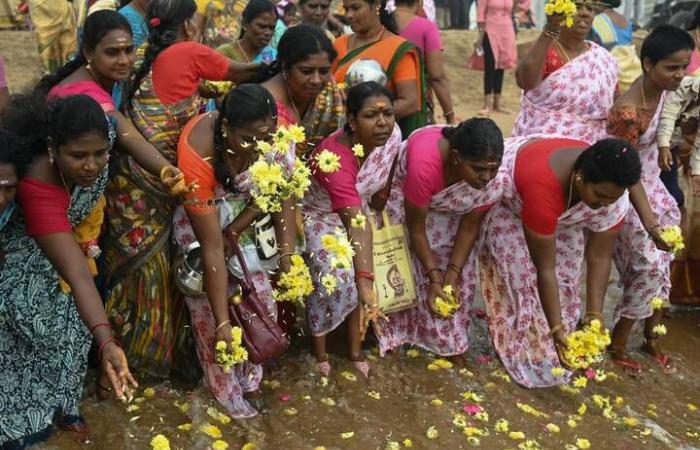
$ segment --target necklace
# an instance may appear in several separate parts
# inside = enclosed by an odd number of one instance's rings
[[[572,60],[571,59],[568,53],[558,39],[555,39],[555,43],[561,51],[566,59],[566,63],[570,62]]]
[[[302,120],[302,115],[300,114],[298,109],[288,88],[286,84],[287,83],[283,81],[284,86],[290,103],[294,111],[294,112],[298,118],[298,121],[301,122]],[[308,108],[308,103],[307,106],[304,110],[305,113],[307,108]]]
[[[379,31],[376,36],[366,43],[370,44],[374,43],[380,40],[383,34],[386,30],[384,26],[382,24]],[[350,37],[353,41],[352,49],[358,48],[357,47],[357,42],[358,38],[356,33],[355,33]]]
[[[240,43],[240,40],[237,40],[236,43],[240,51],[245,59],[245,62],[249,63],[251,62],[250,59],[245,51],[242,47]]]

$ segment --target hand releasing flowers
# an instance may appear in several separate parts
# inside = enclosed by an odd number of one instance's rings
[[[298,157],[291,164],[288,155],[291,147],[303,142],[305,138],[303,127],[295,126],[281,127],[273,136],[272,143],[261,141],[256,141],[256,149],[260,154],[258,160],[250,166],[249,171],[252,183],[251,194],[258,208],[265,213],[282,211],[282,202],[291,197],[302,198],[311,183],[310,178],[311,173],[309,169]]]
[[[242,328],[235,326],[231,328],[231,340],[230,344],[231,350],[229,353],[227,342],[223,341],[217,341],[215,348],[215,360],[217,364],[221,365],[225,373],[229,372],[232,366],[240,363],[248,359],[248,352],[242,345]]]
[[[683,239],[681,230],[679,226],[674,225],[665,227],[661,231],[661,239],[670,247],[673,254],[677,255],[684,250],[685,246]]]
[[[303,258],[299,255],[294,254],[290,257],[291,267],[287,272],[281,274],[277,285],[277,289],[273,291],[273,298],[277,301],[301,301],[307,296],[312,293],[314,289],[313,284],[309,270]]]
[[[580,369],[584,369],[595,363],[600,361],[606,349],[610,343],[610,338],[608,330],[603,326],[599,320],[594,319],[582,329],[574,332],[568,336],[566,341],[567,347],[564,352],[564,356],[569,365],[573,368]]]
[[[565,25],[570,28],[573,26],[574,16],[577,12],[577,8],[575,4],[572,0],[550,0],[545,6],[545,13],[550,16],[556,14],[560,14],[565,16]]]
[[[451,285],[447,285],[443,287],[443,291],[445,295],[444,299],[440,297],[436,298],[435,302],[435,306],[437,313],[441,316],[445,318],[451,317],[457,309],[459,309],[460,305],[454,295],[453,289]]]

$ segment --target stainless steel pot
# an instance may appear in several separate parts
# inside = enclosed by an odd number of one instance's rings
[[[204,295],[203,286],[203,273],[201,248],[199,242],[195,241],[187,246],[181,260],[176,269],[175,279],[177,287],[186,295],[190,297],[200,297]]]

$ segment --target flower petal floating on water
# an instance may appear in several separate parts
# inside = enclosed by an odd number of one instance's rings
[[[513,440],[523,440],[525,439],[525,435],[523,432],[519,431],[513,431],[508,433],[508,437]]]
[[[131,405],[126,408],[127,413],[128,412],[134,412],[139,410],[141,408],[137,405]]]
[[[426,437],[429,439],[435,439],[439,436],[437,435],[439,434],[437,430],[434,426],[430,426],[426,431]]]
[[[376,399],[374,400],[379,400],[381,399],[381,395],[379,392],[375,391],[369,391],[365,394],[371,398]]]
[[[435,398],[430,401],[430,404],[434,406],[442,406],[443,404],[442,400]]]
[[[212,407],[208,407],[206,411],[209,416],[215,420],[216,420],[225,425],[231,422],[231,418],[225,414],[220,412],[216,408]]]
[[[241,450],[257,450],[257,446],[253,443],[249,443],[251,442],[244,444],[241,448]]]
[[[623,422],[626,426],[630,427],[634,427],[639,424],[639,420],[633,417],[625,417],[624,419],[623,417]]]
[[[494,426],[495,431],[504,433],[509,431],[509,422],[505,419],[502,418],[497,420]]]
[[[469,401],[472,401],[477,403],[481,403],[483,400],[483,396],[482,396],[472,391],[466,391],[461,394],[462,399]]]
[[[577,414],[580,416],[582,416],[586,413],[587,409],[587,405],[584,403],[582,403],[577,410]]]
[[[485,411],[481,411],[483,412],[476,413],[474,417],[478,420],[484,422],[488,422],[489,420],[489,416],[487,412]]]
[[[288,407],[283,410],[283,413],[288,416],[293,416],[297,414],[298,412],[298,410],[296,408],[292,407]]]
[[[183,423],[185,424],[178,425],[177,428],[178,430],[183,431],[190,431],[192,428],[192,423]]]
[[[524,404],[519,402],[516,402],[516,406],[522,411],[537,417],[543,417],[548,418],[549,416],[547,414],[540,411],[528,404]]]
[[[407,438],[403,440],[403,446],[406,448],[411,448],[413,447],[413,443],[411,439]]]
[[[143,394],[144,397],[149,399],[155,396],[155,390],[151,387],[147,387],[149,388],[144,389]]]
[[[698,407],[691,403],[687,403],[689,404],[686,404],[687,409],[694,412],[695,411],[699,408]]]
[[[350,432],[344,432],[340,435],[342,439],[349,439],[353,437],[354,436],[354,432],[352,431],[348,431]]]
[[[519,444],[518,447],[521,450],[539,450],[540,448],[539,444],[534,440],[528,440],[524,442]]]
[[[357,381],[357,376],[352,373],[347,371],[343,371],[340,375],[345,379],[352,382]]]
[[[463,412],[464,412],[468,414],[473,415],[483,411],[483,409],[481,406],[474,404],[468,404],[463,406]]]
[[[229,447],[228,443],[222,440],[216,440],[211,444],[211,448],[214,450],[227,450]]]
[[[408,357],[415,358],[419,356],[420,356],[420,351],[414,348],[413,348],[406,350],[406,354]]]
[[[151,442],[150,442],[152,450],[170,450],[170,444],[168,439],[162,434],[158,434],[152,438]]]
[[[453,419],[452,423],[459,428],[463,428],[467,426],[467,424],[465,416],[461,414],[456,414]]]
[[[590,442],[587,439],[583,438],[579,438],[576,440],[576,444],[577,448],[582,449],[582,450],[589,449],[591,446]]]
[[[330,406],[335,406],[336,404],[336,403],[332,398],[326,397],[327,398],[323,398],[319,401],[325,405]]]
[[[198,429],[199,432],[208,436],[215,439],[220,439],[222,436],[222,432],[217,426],[206,423],[203,423]]]
[[[401,447],[399,443],[395,441],[390,441],[386,443],[385,450],[400,450]]]
[[[560,427],[557,425],[553,423],[549,423],[544,427],[551,433],[559,433],[560,431]]]
[[[453,367],[453,363],[445,359],[441,358],[437,359],[436,358],[433,362],[439,367],[443,369],[449,369]]]

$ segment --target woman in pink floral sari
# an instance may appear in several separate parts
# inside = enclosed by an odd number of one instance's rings
[[[477,272],[475,247],[481,224],[489,208],[500,199],[507,176],[506,171],[499,171],[503,150],[503,136],[496,124],[490,119],[476,118],[462,122],[458,127],[434,126],[423,128],[411,134],[400,152],[390,198],[386,205],[393,223],[406,223],[412,252],[418,300],[416,307],[391,314],[379,337],[381,353],[407,343],[419,346],[440,355],[460,357],[468,348],[467,331],[471,303],[474,298]],[[435,297],[446,298],[442,287],[450,285],[460,306],[450,317],[443,317],[436,310]]]
[[[629,140],[638,148],[642,162],[641,181],[630,189],[630,199],[634,207],[628,214],[615,251],[615,262],[619,272],[623,295],[616,311],[617,323],[614,330],[610,347],[613,359],[619,365],[631,372],[640,372],[643,367],[625,353],[628,339],[636,320],[646,319],[644,329],[645,342],[642,349],[666,372],[674,369],[669,357],[661,351],[655,326],[661,323],[663,309],[652,310],[650,302],[655,297],[668,301],[671,286],[670,273],[673,256],[660,238],[661,227],[680,224],[680,212],[676,202],[660,179],[660,164],[669,170],[672,159],[671,151],[665,147],[660,154],[656,140],[657,128],[667,91],[674,90],[680,86],[695,46],[694,40],[686,31],[670,26],[659,26],[644,40],[641,53],[643,75],[636,80],[625,94],[619,98],[610,112],[608,127],[609,134]]]
[[[517,383],[526,387],[543,387],[565,382],[567,378],[552,376],[551,369],[560,367],[560,351],[565,348],[566,335],[574,330],[580,317],[581,303],[579,295],[580,281],[584,259],[587,268],[586,320],[602,317],[602,308],[610,272],[612,252],[617,235],[628,208],[627,189],[639,180],[641,168],[639,157],[628,142],[614,139],[602,140],[590,147],[583,141],[549,136],[508,138],[502,165],[511,177],[501,202],[491,209],[483,226],[483,245],[479,254],[481,286],[485,301],[492,341],[507,371]]]
[[[383,209],[382,199],[388,185],[392,166],[401,144],[401,134],[395,123],[392,94],[379,83],[371,81],[358,84],[348,90],[346,127],[332,134],[318,145],[312,154],[313,183],[304,201],[304,208],[307,261],[316,286],[315,291],[306,299],[307,321],[312,335],[313,351],[320,372],[326,376],[331,369],[326,352],[326,335],[348,320],[348,357],[358,371],[367,377],[369,368],[361,352],[361,344],[367,324],[366,318],[378,318],[378,301],[373,289],[372,234],[369,225],[356,223],[358,218],[364,216],[371,220],[370,209]],[[331,264],[335,257],[322,245],[322,236],[334,233],[338,229],[347,234],[355,252],[351,268],[340,268]],[[339,159],[340,166],[337,170],[324,172],[318,160],[330,153]],[[327,289],[319,282],[326,274],[338,281],[334,288]],[[361,144],[363,152],[356,152],[356,144]]]
[[[616,60],[607,50],[586,39],[590,32],[597,9],[592,2],[577,2],[578,10],[575,16],[573,27],[569,28],[563,25],[561,16],[548,16],[547,23],[538,39],[518,65],[516,72],[516,80],[524,92],[521,98],[521,109],[511,136],[524,136],[536,134],[557,134],[584,141],[591,144],[605,137],[605,123],[608,112],[614,101],[618,77]]]
[[[256,393],[262,377],[262,367],[246,361],[236,365],[227,374],[214,360],[215,341],[231,341],[231,321],[228,304],[229,297],[235,290],[228,271],[233,269],[231,261],[227,261],[222,231],[225,227],[237,237],[243,251],[254,243],[251,223],[258,219],[259,211],[253,207],[250,192],[251,184],[248,168],[257,159],[250,143],[256,140],[267,140],[276,128],[276,110],[273,97],[259,85],[243,84],[232,90],[218,111],[194,117],[183,130],[178,147],[178,162],[188,183],[196,182],[198,188],[187,194],[184,206],[177,207],[174,218],[174,239],[183,251],[196,240],[201,246],[204,292],[198,296],[186,296],[198,355],[208,385],[217,399],[234,418],[255,416],[257,412],[248,402],[260,400]],[[293,199],[282,204],[282,212],[272,215],[280,254],[290,256],[294,251],[295,233]],[[260,268],[256,270],[246,257],[256,291],[261,299],[265,300],[270,314],[276,316],[269,275]],[[279,271],[288,271],[290,258],[279,257]],[[286,164],[294,164],[294,151],[291,147]]]

